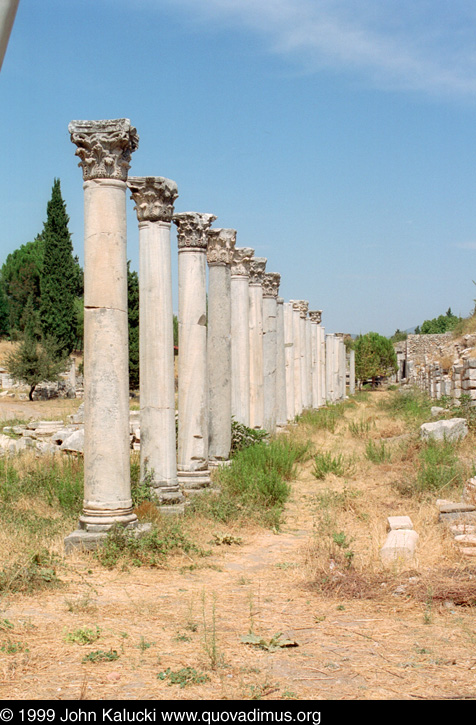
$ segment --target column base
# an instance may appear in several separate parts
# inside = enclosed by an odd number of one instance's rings
[[[210,470],[206,469],[207,470],[193,471],[178,471],[178,481],[183,491],[187,492],[191,490],[197,490],[209,487],[211,482],[210,474]]]
[[[171,485],[162,485],[158,484],[150,486],[150,493],[155,503],[161,507],[165,505],[182,504],[185,499],[178,483]]]
[[[65,554],[67,555],[75,551],[94,551],[103,543],[107,536],[109,530],[99,531],[92,531],[79,528],[67,536],[64,540]],[[126,526],[125,529],[132,531],[135,536],[140,536],[150,531],[152,525],[149,523],[138,524],[137,519],[135,525]]]
[[[226,467],[230,466],[232,462],[231,459],[218,459],[216,460],[209,460],[209,469],[216,469],[222,467]]]

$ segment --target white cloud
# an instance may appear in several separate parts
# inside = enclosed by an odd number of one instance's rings
[[[185,10],[189,20],[202,20],[207,28],[219,24],[250,29],[265,36],[272,51],[297,60],[309,73],[325,68],[362,75],[373,84],[383,88],[426,91],[432,93],[476,95],[476,8],[474,0],[149,0]]]

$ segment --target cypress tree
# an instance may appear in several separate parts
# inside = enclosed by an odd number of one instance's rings
[[[130,269],[130,260],[127,264],[128,284],[128,316],[129,338],[129,387],[131,391],[139,388],[139,282],[138,273]]]
[[[44,251],[40,282],[41,300],[40,314],[41,318],[41,324],[44,335],[52,336],[58,342],[58,348],[61,353],[68,354],[72,351],[76,334],[75,297],[77,293],[78,277],[77,265],[73,256],[73,249],[68,226],[69,218],[66,212],[66,205],[62,198],[59,179],[54,179],[51,198],[47,206],[47,216],[42,235]]]

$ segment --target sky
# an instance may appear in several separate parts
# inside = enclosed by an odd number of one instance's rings
[[[2,143],[0,186],[0,265],[11,252],[41,232],[54,179],[60,177],[75,253],[83,260],[83,180],[66,127],[72,119],[129,118],[140,136],[139,149],[132,155],[130,175],[168,176],[179,185],[175,210],[216,214],[215,226],[237,229],[237,246],[249,246],[268,259],[267,271],[281,273],[281,297],[308,300],[310,309],[322,309],[326,331],[358,334],[372,330],[388,336],[446,312],[467,316],[474,309],[476,267],[476,6],[474,0],[110,0],[21,0],[0,76],[0,136]],[[138,270],[138,221],[128,194],[128,257]],[[173,253],[175,290],[177,256]]]

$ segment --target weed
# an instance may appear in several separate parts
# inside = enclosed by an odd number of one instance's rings
[[[126,562],[134,566],[146,565],[151,566],[157,566],[163,563],[167,555],[175,551],[193,552],[199,555],[203,556],[205,552],[189,540],[183,530],[181,522],[177,521],[170,521],[165,518],[153,526],[150,530],[139,537],[135,535],[134,531],[128,531],[119,525],[112,528],[108,533],[103,545],[95,552],[95,556],[102,565],[112,569],[120,561]]]
[[[414,426],[418,426],[430,418],[431,414],[432,400],[424,393],[414,388],[403,392],[399,391],[395,392],[392,396],[385,400],[379,402],[379,407],[392,416],[402,418]]]
[[[295,640],[283,638],[283,634],[279,632],[275,634],[268,640],[250,632],[249,634],[241,636],[241,643],[249,645],[271,652],[274,652],[284,648],[289,648],[298,647],[299,643]]]
[[[97,650],[88,654],[82,660],[83,663],[89,663],[87,662],[95,663],[113,661],[119,659],[119,655],[116,650],[112,650],[107,651],[101,650]]]
[[[20,592],[30,594],[36,591],[47,588],[55,588],[61,586],[62,582],[56,577],[56,558],[48,552],[43,551],[30,555],[26,563],[15,564],[0,571],[0,593],[11,592]]]
[[[350,471],[352,464],[341,454],[334,455],[328,451],[323,453],[318,453],[314,458],[314,467],[312,473],[318,479],[324,479],[327,475],[331,473],[337,476],[341,477]]]
[[[80,628],[71,632],[66,634],[64,638],[66,642],[79,644],[81,646],[92,643],[99,639],[101,633],[101,629],[96,625],[95,629],[84,628]]]
[[[141,635],[139,643],[137,646],[139,650],[143,653],[152,646],[155,643],[149,642],[142,636]]]
[[[204,590],[202,593],[202,608],[203,630],[203,647],[209,659],[211,668],[216,669],[219,665],[223,663],[223,658],[218,649],[216,631],[216,594],[213,592],[212,610],[211,627],[208,626],[206,616],[206,595]]]
[[[424,624],[432,624],[433,595],[433,591],[432,587],[429,587],[427,593],[425,604],[425,608],[424,612],[423,619]]]
[[[416,480],[416,489],[418,492],[439,491],[445,488],[454,488],[463,485],[465,477],[464,467],[459,460],[456,454],[456,445],[447,441],[439,442],[429,441],[421,450],[419,456],[419,462],[420,464]]]
[[[371,422],[368,420],[361,420],[359,421],[350,421],[348,427],[350,432],[352,436],[359,438],[365,437],[369,434],[371,426]]]
[[[96,604],[92,601],[91,596],[91,592],[87,592],[82,595],[74,599],[65,599],[65,604],[69,612],[74,613],[93,611],[97,608]]]
[[[169,668],[157,675],[158,679],[164,680],[169,679],[169,686],[176,684],[183,688],[186,686],[194,684],[202,684],[210,680],[209,676],[203,673],[197,672],[197,670],[191,667],[186,667],[174,672]]]
[[[261,442],[263,442],[268,436],[267,431],[261,430],[253,429],[233,419],[232,418],[231,434],[232,438],[230,454],[230,457],[234,457],[237,452]]]
[[[209,543],[212,543],[218,546],[223,545],[231,545],[233,544],[240,545],[243,543],[243,539],[241,537],[237,537],[230,534],[225,534],[221,535],[217,534],[213,534],[213,540]]]
[[[378,464],[389,462],[391,459],[391,453],[386,447],[384,441],[380,441],[379,445],[371,439],[366,444],[365,454],[364,454],[367,459],[373,463]]]
[[[29,649],[21,642],[13,642],[9,641],[0,646],[0,651],[6,654],[17,654],[23,652],[28,653]]]
[[[0,631],[4,631],[13,629],[14,627],[13,623],[12,623],[7,619],[0,619]]]

